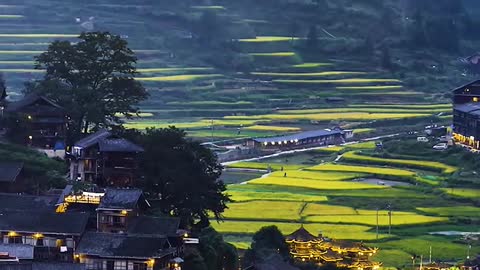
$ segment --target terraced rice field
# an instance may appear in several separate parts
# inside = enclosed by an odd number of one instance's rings
[[[384,86],[337,86],[336,89],[339,90],[349,90],[368,91],[373,91],[396,90],[401,89],[404,87],[400,85],[386,85]]]
[[[225,116],[224,119],[250,119],[283,120],[305,120],[322,121],[343,120],[348,121],[377,120],[381,120],[404,119],[411,118],[428,117],[432,114],[424,113],[376,113],[354,112],[345,112],[343,113],[328,113],[306,114],[275,114],[257,115],[253,115],[248,117],[242,116]]]
[[[137,77],[136,80],[146,82],[191,82],[201,80],[212,79],[222,77],[224,76],[221,74],[190,74],[188,75],[174,75],[170,76],[154,77]]]
[[[292,65],[292,67],[297,68],[313,68],[324,67],[331,66],[334,64],[330,63],[304,63],[300,64]]]
[[[202,120],[195,122],[172,122],[150,121],[143,121],[129,122],[123,125],[128,128],[133,128],[142,130],[150,127],[161,128],[166,128],[170,126],[174,126],[181,129],[191,129],[208,128],[214,126],[221,126],[236,127],[249,126],[254,125],[260,122],[267,122],[269,121],[246,120]]]
[[[390,176],[409,177],[413,177],[417,174],[415,172],[406,170],[391,168],[387,168],[367,166],[354,166],[350,165],[330,164],[321,164],[323,165],[314,166],[306,169],[310,170],[332,172],[349,172],[362,173],[374,175]]]
[[[430,214],[432,214],[440,216],[454,216],[475,217],[480,217],[480,210],[478,207],[470,206],[454,206],[452,207],[443,207],[417,208],[420,211]]]
[[[383,83],[401,83],[401,81],[397,79],[375,79],[355,78],[349,78],[351,79],[347,79],[325,80],[292,80],[282,79],[274,80],[272,81],[276,83],[289,84],[360,84]]]
[[[278,171],[282,169],[287,170],[296,170],[301,169],[307,167],[306,165],[286,164],[287,165],[271,163],[249,162],[237,162],[227,165],[227,167],[232,168],[236,168],[255,169],[266,170],[270,168],[271,170]]]
[[[286,42],[301,39],[297,37],[293,37],[275,36],[258,36],[255,38],[240,39],[237,41],[241,42],[254,43],[261,43],[268,42],[266,43],[273,42]]]
[[[264,131],[269,131],[288,132],[293,132],[300,131],[300,128],[294,127],[275,126],[258,125],[254,125],[252,126],[251,126],[243,128],[245,130]]]
[[[480,196],[480,189],[475,189],[457,188],[442,188],[441,190],[447,193],[447,194],[459,197],[468,198],[479,198]]]
[[[269,201],[267,200],[276,201],[285,201],[308,202],[320,202],[328,200],[326,196],[321,195],[317,195],[299,194],[287,192],[276,192],[248,190],[247,191],[237,190],[229,190],[228,193],[235,202],[248,201]]]
[[[353,182],[336,181],[318,180],[306,179],[300,178],[278,177],[269,176],[252,180],[247,183],[251,184],[270,185],[275,185],[291,187],[300,187],[318,190],[343,190],[366,189],[381,189],[388,188],[385,186],[368,184]]]
[[[445,164],[438,162],[428,161],[396,159],[387,159],[361,155],[354,152],[349,152],[344,154],[342,158],[349,161],[360,162],[365,162],[374,164],[389,165],[401,165],[406,167],[417,168],[428,170],[440,171],[446,174],[450,174],[456,171],[457,169],[456,167]]]
[[[366,72],[362,72],[342,71],[324,71],[326,72],[305,73],[284,73],[262,72],[251,72],[250,75],[269,77],[324,77],[333,76],[354,75],[362,75],[367,74]]]
[[[273,52],[269,53],[250,53],[251,56],[258,57],[292,57],[296,56],[296,53],[294,52]]]

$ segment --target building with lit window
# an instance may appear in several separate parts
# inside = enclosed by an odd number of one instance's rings
[[[324,146],[338,144],[345,142],[345,140],[353,136],[353,132],[349,130],[343,130],[338,128],[336,129],[330,129],[309,131],[288,135],[275,137],[255,138],[252,139],[247,142],[247,147],[268,150],[283,149],[292,149],[304,147]]]
[[[131,189],[107,189],[100,192],[74,192],[72,186],[68,186],[60,195],[44,196],[27,196],[15,194],[0,194],[0,253],[18,259],[19,263],[45,261],[83,264],[89,270],[180,270],[184,248],[183,238],[185,231],[179,229],[180,223],[179,218],[146,216],[145,211],[150,207],[141,190]]]
[[[68,119],[64,108],[48,98],[32,94],[25,97],[21,100],[16,102],[7,103],[4,111],[10,130],[17,136],[21,136],[17,140],[29,145],[45,149],[65,150],[65,143]]]
[[[303,226],[291,234],[286,236],[286,241],[289,246],[290,253],[297,262],[315,263],[319,265],[330,264],[334,264],[340,268],[348,268],[356,270],[367,270],[378,269],[381,264],[376,262],[372,262],[369,258],[377,252],[377,248],[367,247],[363,243],[359,243],[344,241],[338,241],[327,238],[321,235],[315,236],[309,232],[303,227]]]
[[[105,187],[105,186],[124,187],[134,186],[135,182],[138,178],[138,155],[143,152],[143,148],[106,130],[101,130],[86,137],[75,143],[70,156],[70,179],[73,181],[85,181]]]
[[[453,90],[453,137],[455,142],[463,144],[475,149],[480,149],[480,80],[478,80]]]

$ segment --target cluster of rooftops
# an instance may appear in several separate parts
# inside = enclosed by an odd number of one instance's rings
[[[68,197],[74,196],[70,185],[67,189],[54,195],[36,196],[0,193],[0,238],[4,238],[0,246],[0,254],[8,253],[10,258],[15,258],[19,260],[38,260],[41,249],[46,246],[52,247],[49,252],[56,251],[67,256],[59,259],[58,254],[51,258],[42,258],[64,262],[86,263],[90,260],[116,260],[150,264],[156,261],[161,261],[166,264],[171,260],[181,261],[179,257],[183,243],[181,239],[185,231],[179,229],[179,219],[169,217],[153,217],[142,215],[150,205],[143,195],[142,190],[132,189],[122,189],[110,188],[101,193],[100,200],[92,203],[84,202],[67,202]],[[32,239],[42,239],[42,243],[28,241]],[[117,219],[116,223],[108,222],[111,217]],[[54,245],[48,245],[48,239],[53,239]],[[106,227],[101,225],[107,219]],[[60,207],[67,203],[68,207]]]

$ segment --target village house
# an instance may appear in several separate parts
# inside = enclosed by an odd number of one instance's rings
[[[73,252],[79,241],[85,229],[89,215],[82,213],[66,213],[61,215],[54,212],[34,211],[1,211],[0,226],[0,236],[2,243],[0,246],[0,252],[7,252],[23,259],[38,260],[50,260],[70,262],[73,261]]]
[[[26,189],[26,184],[25,179],[23,173],[23,162],[0,162],[0,192],[11,193],[23,193]]]
[[[480,149],[480,79],[453,90],[453,137],[456,142],[465,145],[474,149]]]
[[[125,139],[115,135],[111,132],[106,130],[101,130],[82,139],[74,144],[70,157],[70,180],[75,181],[84,181],[103,186],[125,187],[134,186],[138,178],[138,155],[143,152],[143,148]]]
[[[73,262],[85,265],[86,270],[150,270],[179,269],[183,252],[183,231],[179,229],[179,219],[167,217],[150,217],[143,214],[151,206],[139,189],[107,189],[101,192],[74,192],[72,186],[67,186],[60,196],[26,196],[14,194],[0,194],[0,253],[16,258],[21,264],[30,261]],[[93,217],[94,223],[89,222]]]
[[[46,97],[32,94],[19,101],[6,104],[5,115],[13,125],[14,122],[19,125],[15,127],[10,126],[9,128],[20,128],[20,133],[16,136],[22,136],[21,141],[26,144],[43,149],[65,150],[65,143],[68,118],[63,107]]]

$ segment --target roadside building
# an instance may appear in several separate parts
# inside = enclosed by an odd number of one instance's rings
[[[23,162],[0,162],[0,192],[11,193],[20,193],[25,191],[27,187],[23,173]]]
[[[33,94],[25,97],[19,101],[6,104],[5,115],[9,120],[11,130],[14,129],[15,135],[22,137],[17,139],[29,145],[45,149],[65,150],[65,142],[68,118],[63,107],[59,105],[50,99],[43,96]]]
[[[103,187],[107,186],[120,187],[125,187],[134,186],[135,182],[138,178],[138,162],[139,154],[143,152],[143,148],[106,130],[101,130],[82,139],[74,144],[70,157],[70,180],[75,181],[84,181],[96,184]]]
[[[308,131],[289,135],[275,137],[255,138],[252,139],[247,142],[248,147],[268,150],[279,149],[292,149],[304,147],[312,147],[344,143],[347,138],[353,137],[353,132],[349,130],[335,129],[332,130],[328,129],[323,130]]]
[[[453,137],[455,142],[463,144],[478,150],[480,146],[480,80],[478,80],[453,90]]]

